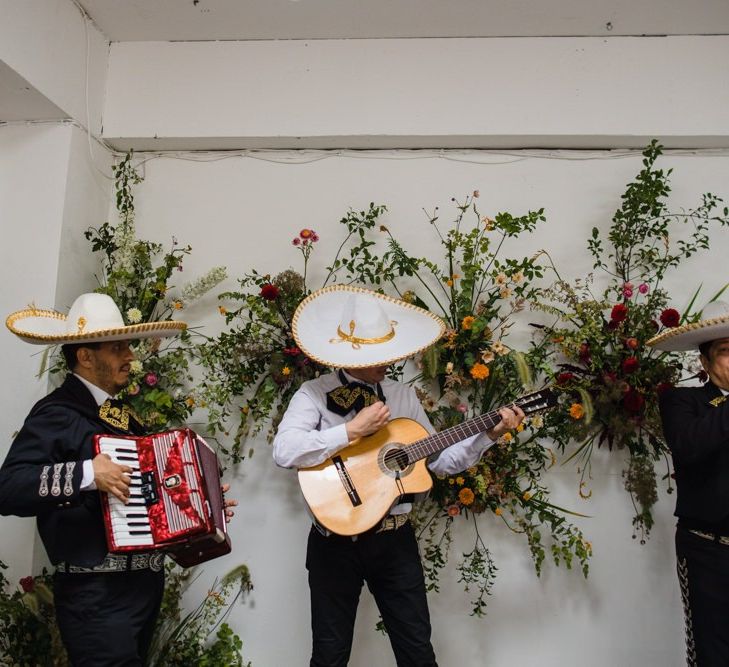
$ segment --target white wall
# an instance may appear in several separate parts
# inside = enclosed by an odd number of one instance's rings
[[[92,24],[88,23],[70,0],[0,0],[0,58],[50,101],[96,135],[100,135],[102,110],[106,85],[108,41]]]
[[[66,310],[77,293],[93,289],[94,261],[78,241],[86,227],[104,220],[109,206],[110,185],[89,165],[86,136],[71,125],[0,126],[0,224],[4,240],[0,252],[0,277],[3,287],[0,297],[0,312],[5,316],[32,303],[40,307]],[[47,376],[37,378],[43,348],[25,344],[5,330],[0,346],[5,380],[0,391],[3,409],[0,419],[0,459],[4,459],[14,432],[20,428],[30,407],[48,391]],[[9,576],[11,581],[28,574],[32,565],[46,562],[42,548],[34,549],[34,520],[3,516],[0,520],[4,537],[0,544],[0,559],[10,565]],[[109,155],[97,156],[100,165],[109,170]]]
[[[150,159],[144,167],[146,179],[137,189],[137,223],[140,236],[166,243],[172,235],[193,246],[193,255],[185,261],[184,280],[192,279],[214,264],[226,264],[234,277],[252,268],[272,273],[302,266],[290,240],[302,227],[313,227],[322,237],[314,252],[312,288],[343,237],[337,222],[350,205],[358,210],[372,201],[390,206],[383,222],[416,253],[441,256],[421,209],[440,205],[443,220],[451,219],[451,198],[480,189],[479,208],[487,215],[503,210],[518,213],[544,206],[548,219],[537,233],[510,245],[510,255],[526,255],[546,247],[567,276],[585,275],[592,267],[584,245],[593,224],[605,230],[626,186],[640,168],[640,158],[616,159],[609,154],[562,153],[540,158],[522,154],[449,153],[444,158],[399,159],[413,156],[387,152],[356,158],[335,157],[297,166],[237,157],[206,163],[173,159]],[[547,565],[541,581],[534,576],[525,542],[486,516],[482,522],[485,539],[497,558],[498,576],[486,619],[472,619],[452,565],[444,580],[442,593],[431,597],[435,644],[441,665],[508,665],[678,666],[683,664],[683,615],[674,571],[672,497],[662,490],[652,537],[644,547],[631,539],[633,510],[622,483],[620,454],[599,451],[594,458],[591,501],[580,500],[577,493],[578,476],[570,466],[549,472],[554,502],[592,516],[577,521],[595,549],[590,578]],[[310,645],[308,595],[304,565],[305,539],[309,527],[293,472],[275,468],[266,442],[256,441],[254,457],[242,465],[231,480],[240,505],[232,529],[234,554],[207,565],[188,603],[195,604],[214,578],[241,561],[249,564],[256,587],[249,602],[235,610],[229,619],[244,641],[244,652],[257,666],[306,664]],[[662,165],[675,167],[673,206],[691,207],[706,190],[729,196],[729,156],[677,155],[664,158]],[[669,282],[679,309],[701,280],[707,295],[729,280],[724,259],[728,230],[712,238],[712,253],[679,268]],[[352,666],[393,665],[387,642],[372,630],[378,617],[368,593],[362,595]],[[214,333],[222,326],[214,299],[185,313],[192,323]],[[461,525],[452,555],[468,549],[470,530]],[[267,159],[287,157],[272,152]]]
[[[274,148],[329,147],[458,147],[584,147],[639,146],[655,135],[674,147],[729,146],[729,88],[720,84],[727,79],[723,66],[729,57],[729,37],[682,36],[659,38],[545,38],[358,40],[218,42],[129,42],[112,44],[103,134],[116,146],[152,149],[251,147]]]

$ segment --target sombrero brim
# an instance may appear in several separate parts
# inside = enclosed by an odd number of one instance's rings
[[[703,343],[718,339],[729,338],[729,315],[722,316],[699,321],[695,323],[687,324],[666,330],[647,341],[648,345],[664,351],[688,351],[696,349]]]
[[[91,330],[73,334],[66,331],[66,315],[53,310],[27,309],[12,313],[6,320],[6,326],[14,334],[26,342],[41,345],[72,344],[87,342],[101,342],[148,338],[161,338],[177,335],[187,327],[186,323],[179,321],[150,322],[114,328]]]
[[[335,285],[318,290],[307,297],[299,304],[292,321],[292,332],[298,346],[308,357],[326,366],[346,368],[364,368],[391,364],[416,354],[428,348],[442,336],[445,330],[445,324],[437,315],[401,300],[360,288],[346,285]],[[393,327],[395,334],[390,340],[375,344],[363,344],[357,347],[339,338],[337,331],[345,304],[350,295],[357,292],[370,295],[381,300],[381,304],[389,319],[396,323]]]

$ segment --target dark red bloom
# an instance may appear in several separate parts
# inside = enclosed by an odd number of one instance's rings
[[[556,385],[563,386],[567,384],[574,378],[574,374],[569,372],[565,372],[558,374],[556,380]]]
[[[627,317],[628,309],[626,305],[621,303],[617,303],[612,309],[611,314],[611,320],[615,322],[620,322],[624,321]]]
[[[656,390],[657,394],[661,394],[667,390],[673,387],[673,384],[669,382],[662,382],[657,385]]]
[[[20,579],[19,583],[21,587],[25,593],[29,593],[33,591],[35,586],[35,582],[33,576],[27,576]]]
[[[265,299],[271,301],[275,300],[279,297],[280,293],[279,288],[272,284],[268,283],[263,285],[261,289],[260,296]]]
[[[626,339],[625,344],[627,348],[634,350],[638,348],[639,344],[639,343],[638,339],[634,337],[629,337],[631,338]]]
[[[301,352],[301,351],[298,347],[294,346],[290,348],[284,348],[283,350],[283,354],[286,355],[294,357],[298,356]]]
[[[680,319],[680,315],[677,310],[672,308],[668,308],[663,311],[660,315],[660,320],[663,325],[667,327],[675,327],[679,325]]]
[[[622,367],[623,373],[627,374],[632,373],[638,369],[639,365],[639,360],[635,357],[631,356],[623,360]]]
[[[623,404],[626,409],[627,410],[632,413],[639,413],[645,403],[645,400],[641,394],[633,388],[629,388],[623,397]]]

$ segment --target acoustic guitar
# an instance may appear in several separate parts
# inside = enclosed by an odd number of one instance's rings
[[[375,526],[405,494],[424,493],[432,487],[432,480],[425,461],[427,457],[469,437],[490,430],[501,420],[498,410],[494,410],[432,435],[416,421],[406,418],[396,418],[374,434],[356,440],[318,466],[299,469],[298,480],[306,502],[318,522],[331,532],[346,536],[360,534]],[[556,395],[548,388],[516,399],[510,406],[518,406],[528,415],[556,405]]]

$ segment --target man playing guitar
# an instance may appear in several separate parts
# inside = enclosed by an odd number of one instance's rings
[[[279,467],[306,469],[340,458],[351,442],[371,436],[386,427],[393,419],[406,418],[419,423],[427,434],[435,432],[412,387],[385,377],[388,366],[429,347],[444,333],[443,321],[426,311],[383,295],[355,287],[337,286],[316,291],[301,303],[294,317],[293,332],[298,345],[310,358],[339,370],[305,383],[293,397],[279,427],[274,441],[273,456]],[[398,497],[388,512],[367,531],[354,535],[345,527],[337,532],[315,524],[309,534],[306,563],[309,574],[313,638],[312,667],[346,665],[350,656],[356,612],[363,582],[367,582],[383,619],[398,665],[423,667],[437,665],[430,638],[431,630],[423,571],[414,530],[407,518],[413,499],[407,494]],[[455,474],[475,464],[500,435],[520,424],[525,413],[517,406],[499,410],[500,420],[490,430],[454,444],[428,460],[427,467],[437,475]],[[338,469],[341,478],[347,478],[346,466]],[[351,504],[360,504],[368,500],[357,497]]]

